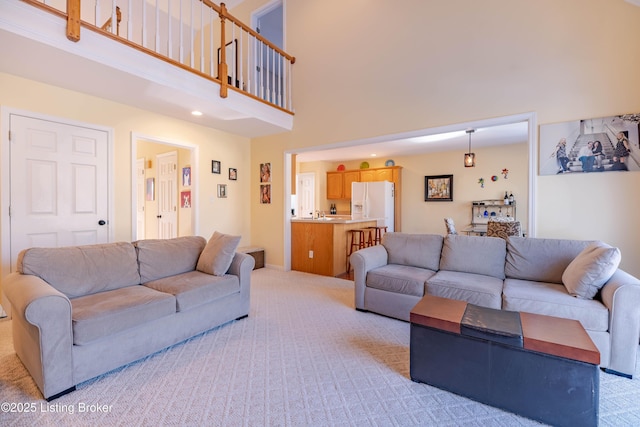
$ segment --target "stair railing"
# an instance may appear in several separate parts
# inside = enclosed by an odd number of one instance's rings
[[[66,6],[54,7],[51,0],[21,0],[67,18],[67,39],[74,41],[80,41],[81,27],[99,33],[220,84],[220,96],[226,98],[230,89],[259,100],[293,115],[292,96],[292,66],[296,59],[282,50],[228,12],[224,3],[219,6],[208,0],[66,0]],[[121,27],[120,21],[126,23]]]

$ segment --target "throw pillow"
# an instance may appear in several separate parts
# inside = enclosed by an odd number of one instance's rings
[[[612,247],[602,242],[594,242],[585,248],[567,267],[562,276],[562,281],[570,294],[576,297],[587,299],[592,299],[598,291],[614,273],[618,267],[621,260],[621,254],[618,248]]]
[[[221,233],[216,231],[207,243],[198,260],[197,266],[197,270],[206,273],[218,276],[223,276],[229,268],[233,260],[237,248],[242,236],[234,236]]]

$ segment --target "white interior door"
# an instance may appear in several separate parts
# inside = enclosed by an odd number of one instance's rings
[[[105,243],[109,241],[108,212],[108,135],[106,131],[18,115],[10,114],[10,227],[11,265],[13,271],[19,251],[29,247],[51,247]]]
[[[157,186],[158,202],[158,238],[163,239],[167,239],[177,237],[177,218],[178,194],[177,152],[173,151],[168,153],[157,155],[157,176],[158,182]]]
[[[297,216],[304,218],[313,216],[313,212],[315,211],[315,173],[301,173],[297,175],[297,191],[298,199]]]
[[[145,239],[146,234],[145,225],[146,227],[145,212],[145,202],[146,188],[145,165],[146,161],[143,157],[136,160],[136,235],[136,239],[139,240]]]

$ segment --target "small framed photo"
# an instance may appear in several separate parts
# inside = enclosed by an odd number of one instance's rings
[[[191,208],[191,191],[182,191],[181,194],[181,208]]]
[[[260,203],[263,204],[270,204],[271,202],[271,185],[269,184],[261,184],[260,187]]]
[[[211,168],[212,173],[216,174],[220,174],[221,172],[221,162],[216,160],[212,160],[212,164]]]
[[[233,180],[233,181],[237,180],[237,169],[235,168],[229,168],[229,180]]]
[[[453,201],[453,175],[439,175],[437,176],[425,176],[425,201]]]
[[[191,186],[191,167],[184,167],[182,170],[182,183],[183,187],[187,187]]]
[[[271,182],[271,164],[270,162],[268,163],[261,163],[260,166],[260,182],[263,183]]]
[[[219,184],[217,185],[217,189],[218,195],[217,193],[218,198],[226,198],[227,196],[227,185],[225,184]]]

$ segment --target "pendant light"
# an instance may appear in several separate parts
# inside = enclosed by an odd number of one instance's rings
[[[469,148],[467,153],[465,153],[464,158],[464,166],[467,167],[475,167],[475,153],[471,152],[471,134],[475,132],[475,129],[467,129],[466,132],[469,136]]]

